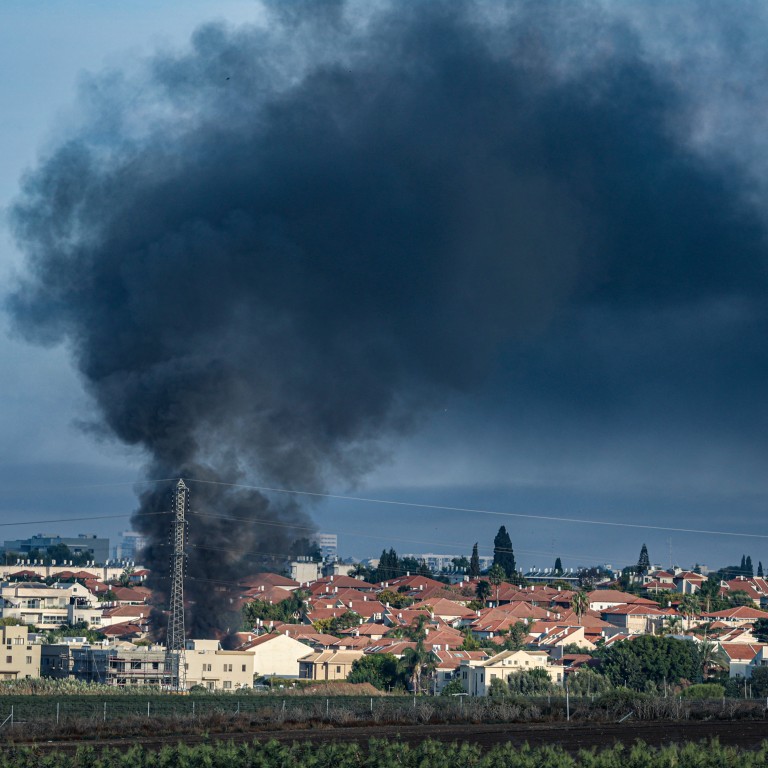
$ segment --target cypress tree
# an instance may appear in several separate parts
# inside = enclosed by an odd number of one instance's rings
[[[758,563],[757,576],[761,578],[764,576],[763,568],[762,563],[760,560]]]
[[[494,539],[494,554],[493,565],[499,565],[504,571],[507,578],[512,578],[516,570],[516,566],[511,539],[504,525],[502,525]]]
[[[650,561],[648,552],[646,544],[644,543],[641,548],[640,555],[638,560],[637,569],[638,574],[643,575],[647,573],[650,569]]]
[[[557,575],[561,575],[563,572],[562,564],[561,559],[560,557],[557,557],[555,562],[554,569],[554,573]]]
[[[470,578],[477,578],[480,574],[480,563],[478,551],[478,543],[476,542],[473,547],[473,548],[470,560],[469,573]]]
[[[745,563],[745,574],[743,575],[750,576],[754,576],[754,571],[751,556],[747,556]]]
[[[742,555],[741,561],[739,569],[740,575],[746,575],[746,556]]]

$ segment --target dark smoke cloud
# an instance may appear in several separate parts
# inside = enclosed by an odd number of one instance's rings
[[[687,148],[684,100],[677,87],[644,61],[632,32],[585,6],[403,2],[360,19],[339,3],[275,4],[270,30],[209,25],[198,30],[187,53],[157,55],[140,78],[112,73],[91,81],[84,95],[87,123],[25,179],[14,222],[30,268],[10,305],[18,327],[33,341],[68,343],[107,433],[146,450],[148,477],[187,477],[225,482],[256,480],[309,491],[356,481],[382,459],[381,438],[411,429],[442,392],[471,391],[499,369],[514,396],[602,409],[627,388],[610,389],[611,376],[631,378],[649,339],[642,331],[649,319],[737,296],[749,304],[765,296],[762,228],[740,199],[739,177],[721,156],[717,165]],[[193,633],[205,633],[226,620],[218,616],[222,588],[253,566],[252,553],[284,553],[308,523],[303,510],[254,492],[193,484],[193,509],[224,516],[192,518],[190,556]],[[150,564],[161,572],[167,567],[167,518],[137,515],[135,525],[151,537]],[[143,512],[170,508],[167,489],[141,494]],[[580,348],[605,367],[605,375],[582,376]],[[611,348],[604,331],[628,326]],[[685,334],[664,349],[687,344]]]

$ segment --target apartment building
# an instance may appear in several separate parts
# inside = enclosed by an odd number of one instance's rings
[[[85,587],[78,583],[59,583],[49,587],[42,583],[6,582],[0,585],[0,615],[4,618],[15,619],[27,625],[33,625],[40,629],[55,629],[64,624],[73,624],[83,621],[93,628],[101,625],[101,610]]]
[[[213,691],[227,691],[252,687],[254,675],[254,655],[246,651],[236,651],[222,650],[217,640],[188,640],[186,644],[185,657],[186,683],[187,689],[197,684]]]
[[[0,680],[11,680],[40,677],[41,664],[41,646],[30,642],[28,635],[28,627],[24,626],[0,626],[0,640],[2,644],[2,651],[0,655]]]

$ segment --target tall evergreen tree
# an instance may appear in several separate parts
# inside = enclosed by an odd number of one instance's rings
[[[747,556],[745,563],[745,571],[744,575],[750,577],[754,576],[754,571],[751,556]]]
[[[762,563],[760,560],[758,563],[757,576],[761,578],[764,576],[763,568]]]
[[[556,575],[560,575],[563,573],[563,569],[561,559],[560,557],[557,557],[555,563],[554,568],[554,572]]]
[[[480,563],[478,551],[478,543],[476,542],[473,547],[471,556],[470,561],[469,570],[469,574],[470,578],[477,578],[480,574]]]
[[[742,555],[741,561],[739,569],[740,573],[740,575],[746,575],[746,556]]]
[[[639,557],[637,567],[637,573],[641,575],[645,575],[650,569],[650,561],[648,551],[645,542],[642,546]]]
[[[512,578],[516,570],[516,566],[511,539],[504,525],[502,525],[494,539],[494,554],[493,565],[499,565],[503,570],[507,578]]]

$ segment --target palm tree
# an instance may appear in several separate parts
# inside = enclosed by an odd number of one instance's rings
[[[349,570],[349,575],[354,578],[358,578],[364,580],[367,578],[370,572],[368,568],[362,563],[357,563]]]
[[[477,582],[476,591],[476,599],[484,605],[491,596],[492,591],[491,586],[489,582],[485,580],[481,580]]]
[[[407,675],[414,693],[422,693],[422,677],[430,678],[436,667],[436,661],[433,654],[425,648],[423,638],[416,640],[416,647],[406,649],[400,661],[401,668]]]
[[[429,623],[429,615],[426,613],[422,613],[421,615],[417,616],[410,626],[404,629],[404,635],[414,642],[421,643],[426,639],[427,633],[425,625]]]
[[[496,596],[496,605],[498,608],[499,600],[499,589],[500,585],[504,580],[506,576],[506,573],[501,565],[497,563],[490,570],[488,574],[488,579],[491,584],[495,586]]]
[[[589,608],[589,597],[586,591],[582,590],[573,594],[571,605],[573,612],[576,614],[579,624],[581,624],[581,620],[584,613],[586,613]]]
[[[680,602],[678,610],[680,614],[686,618],[686,629],[690,629],[690,625],[691,617],[696,615],[700,612],[701,606],[698,597],[692,594],[685,594]]]
[[[661,634],[675,634],[681,629],[682,621],[680,617],[672,615],[667,619],[666,625],[662,627]]]
[[[706,679],[709,673],[715,668],[722,671],[727,671],[729,668],[729,663],[723,651],[716,644],[705,641],[699,644],[699,655],[701,667],[700,668],[702,679]]]

